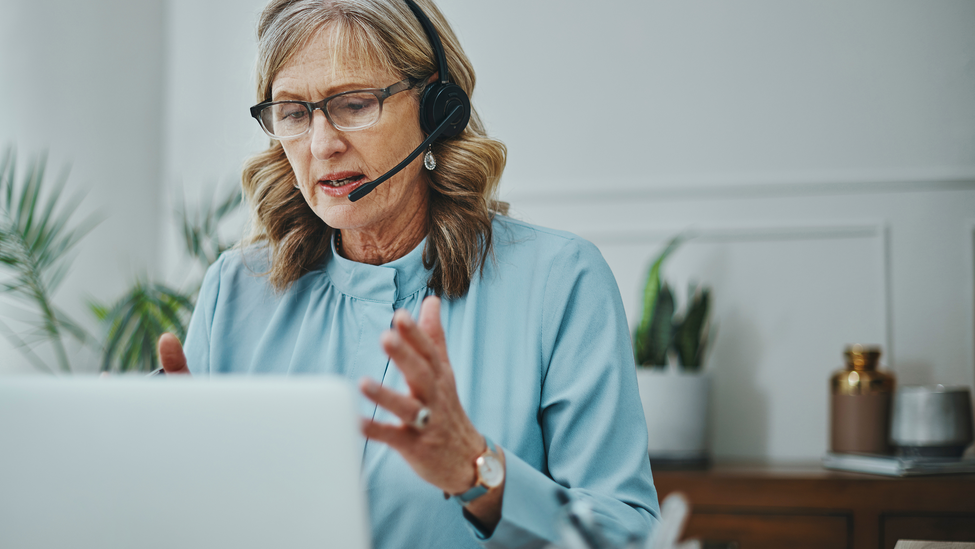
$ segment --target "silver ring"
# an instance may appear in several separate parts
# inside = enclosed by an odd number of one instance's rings
[[[428,426],[430,418],[431,412],[426,406],[422,406],[418,411],[414,419],[411,424],[411,426],[418,430],[422,430]]]

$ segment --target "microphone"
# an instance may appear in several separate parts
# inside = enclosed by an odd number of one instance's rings
[[[355,202],[366,196],[381,184],[399,172],[411,162],[449,127],[453,118],[463,110],[461,105],[457,105],[414,151],[396,166],[378,178],[373,181],[361,186],[353,191],[348,196],[350,201]]]

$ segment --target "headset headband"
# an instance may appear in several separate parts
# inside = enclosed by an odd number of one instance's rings
[[[439,35],[432,23],[419,6],[412,0],[405,0],[407,4],[420,22],[424,29],[432,46],[437,61],[440,83],[445,84],[449,82],[449,78],[448,67],[446,57]]]

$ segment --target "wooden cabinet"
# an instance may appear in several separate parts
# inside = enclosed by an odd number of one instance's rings
[[[710,546],[721,547],[820,549],[845,549],[849,547],[850,517],[843,513],[827,514],[815,514],[805,510],[795,513],[766,510],[743,509],[739,511],[727,510],[710,511],[696,508],[686,529],[687,537],[694,537],[709,542]]]
[[[692,514],[684,535],[700,539],[709,547],[737,547],[741,549],[802,548],[892,549],[898,539],[930,539],[942,541],[975,541],[975,475],[961,475],[897,478],[827,471],[817,465],[799,466],[775,466],[751,464],[720,464],[706,471],[655,471],[654,480],[661,498],[674,491],[683,492],[692,503]]]

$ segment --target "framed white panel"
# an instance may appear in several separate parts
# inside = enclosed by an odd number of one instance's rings
[[[885,227],[878,225],[708,229],[683,245],[665,264],[664,275],[673,287],[679,304],[686,301],[688,283],[699,282],[711,286],[716,335],[707,366],[714,379],[712,399],[712,447],[715,458],[793,460],[818,459],[827,449],[828,425],[828,378],[842,364],[843,346],[852,343],[874,343],[888,348],[889,331]],[[603,233],[583,234],[598,245],[617,278],[632,327],[638,322],[640,298],[646,270],[663,245],[666,235],[677,231],[655,231],[651,233]]]

